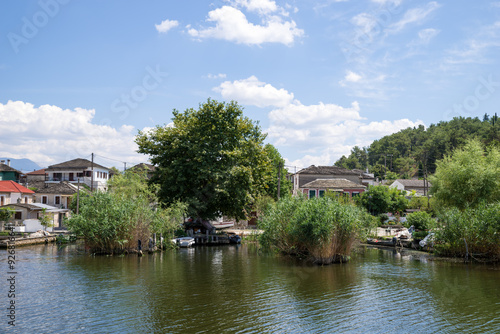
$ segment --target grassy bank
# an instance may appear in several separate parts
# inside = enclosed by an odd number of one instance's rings
[[[259,228],[265,230],[259,239],[263,249],[275,251],[280,253],[302,257],[318,264],[327,264],[346,261],[350,255],[352,247],[358,238],[364,238],[370,229],[373,221],[366,211],[352,204],[345,204],[331,198],[305,199],[296,197],[282,199],[269,209],[259,220]]]

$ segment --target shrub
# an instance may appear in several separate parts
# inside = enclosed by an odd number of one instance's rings
[[[436,225],[436,221],[426,212],[422,211],[418,211],[418,212],[411,213],[407,215],[407,223],[410,227],[412,225],[418,230],[427,230],[435,227]]]

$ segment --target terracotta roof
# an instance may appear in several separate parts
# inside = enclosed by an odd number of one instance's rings
[[[335,166],[318,166],[312,165],[299,171],[297,174],[308,174],[329,175],[359,175],[359,173],[343,168]]]
[[[22,174],[22,172],[11,167],[5,164],[1,163],[0,164],[0,172],[15,172],[21,174]]]
[[[71,195],[76,194],[78,190],[77,186],[72,184],[65,181],[54,183],[46,183],[43,181],[32,181],[28,183],[29,188],[30,187],[36,188],[35,193],[38,194],[48,194],[67,195]],[[85,191],[86,192],[85,188],[81,185],[80,190],[81,192]]]
[[[39,169],[41,170],[37,170],[32,172],[27,173],[27,175],[45,175],[45,169]]]
[[[86,159],[78,158],[65,162],[49,166],[46,170],[49,171],[74,169],[81,170],[92,167],[92,162]],[[105,167],[94,162],[93,164],[94,168],[101,168],[110,170],[108,169],[110,168]]]
[[[361,185],[346,179],[317,179],[301,186],[301,188],[315,188],[336,189],[362,189],[367,188],[363,185]]]
[[[33,194],[35,193],[31,190],[13,181],[0,181],[0,192],[7,193],[16,193],[29,194]]]
[[[424,180],[408,179],[398,179],[393,182],[397,182],[396,181],[400,183],[405,187],[422,188],[424,188]],[[430,181],[429,183],[428,181],[428,187],[432,186],[431,185]]]

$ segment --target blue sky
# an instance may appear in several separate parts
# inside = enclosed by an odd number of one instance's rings
[[[367,146],[374,140],[407,127],[446,121],[458,116],[482,118],[485,113],[494,114],[500,104],[500,1],[316,0],[274,1],[270,0],[168,1],[98,1],[43,0],[39,1],[4,1],[0,3],[0,156],[31,159],[44,166],[78,157],[89,157],[93,151],[106,166],[140,163],[148,158],[135,153],[134,137],[139,130],[170,123],[173,109],[196,108],[209,97],[221,101],[237,100],[244,108],[245,115],[259,122],[269,142],[276,146],[289,166],[330,165],[356,145]]]

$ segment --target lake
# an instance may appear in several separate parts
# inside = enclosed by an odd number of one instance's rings
[[[16,327],[8,326],[8,267],[6,250],[0,250],[2,318],[0,332],[19,333],[308,333],[500,333],[500,270],[499,266],[432,261],[420,253],[396,253],[391,250],[360,247],[349,263],[320,267],[305,264],[299,261],[260,253],[257,245],[251,244],[183,249],[142,256],[86,256],[77,245],[58,247],[53,244],[16,248]]]

